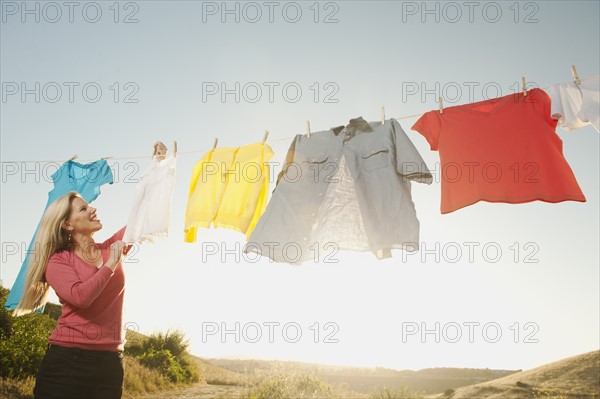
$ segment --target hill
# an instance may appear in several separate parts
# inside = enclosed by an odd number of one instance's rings
[[[572,398],[583,399],[600,398],[600,351],[594,351],[561,360],[529,370],[516,373],[494,380],[456,389],[455,391],[439,397],[446,399],[470,399],[474,398],[489,399],[503,398],[520,399],[541,397],[548,398]]]
[[[405,387],[413,391],[423,392],[429,394],[444,392],[447,388],[456,388],[496,379],[518,372],[514,370],[473,369],[461,368],[433,368],[416,371],[408,370],[396,370],[384,368],[365,368],[342,366],[335,366],[288,361],[250,360],[224,359],[207,359],[210,363],[225,369],[246,375],[255,373],[259,371],[271,371],[282,367],[297,370],[317,370],[326,382],[343,387],[348,390],[363,393],[369,393],[384,388],[398,389]]]

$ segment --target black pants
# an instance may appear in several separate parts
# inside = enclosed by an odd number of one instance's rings
[[[122,352],[99,351],[50,345],[43,359],[38,372],[34,389],[34,399],[120,399],[122,395],[122,390],[124,373]]]

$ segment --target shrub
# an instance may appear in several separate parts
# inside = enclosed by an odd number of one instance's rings
[[[178,330],[173,333],[160,333],[151,335],[140,343],[136,343],[130,346],[126,349],[126,353],[139,359],[140,363],[145,366],[156,370],[170,381],[176,383],[186,383],[197,382],[201,379],[196,364],[188,359],[187,351],[188,343],[184,339],[184,334]]]
[[[49,317],[54,320],[58,320],[62,313],[62,305],[48,302],[47,304],[46,302],[43,312],[44,315],[45,313]]]
[[[24,378],[36,375],[40,364],[47,348],[48,339],[57,322],[44,315],[35,312],[15,318],[3,306],[9,291],[2,288],[0,294],[0,324],[0,377],[15,378]]]
[[[150,336],[142,342],[141,346],[143,351],[145,352],[152,348],[158,350],[168,350],[173,356],[177,358],[183,355],[186,351],[188,347],[188,342],[184,340],[184,335],[182,331],[177,330],[173,332],[168,331],[164,334],[159,332]]]
[[[147,352],[143,353],[139,358],[141,364],[152,369],[156,369],[161,374],[168,378],[172,382],[185,382],[185,371],[181,365],[173,355],[167,349],[157,350],[151,347]]]
[[[0,337],[2,340],[6,339],[10,336],[12,329],[12,318],[10,313],[4,309],[4,305],[6,302],[10,290],[0,287]]]
[[[178,360],[181,365],[185,371],[185,382],[200,382],[200,373],[196,362],[189,359],[186,351],[186,353],[179,357]]]
[[[127,342],[124,348],[124,353],[133,357],[139,357],[144,353],[144,349],[142,348],[141,344],[136,342],[136,343],[131,344]]]

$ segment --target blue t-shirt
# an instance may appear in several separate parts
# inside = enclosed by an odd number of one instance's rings
[[[78,192],[85,201],[90,203],[96,199],[100,194],[100,187],[106,183],[113,184],[113,178],[112,172],[105,159],[86,164],[81,164],[75,161],[69,160],[62,165],[52,176],[54,187],[48,194],[48,200],[44,211],[58,198],[72,191]],[[5,305],[5,309],[12,310],[16,308],[22,297],[24,290],[25,279],[29,262],[30,253],[34,247],[36,237],[39,227],[39,223],[27,251],[26,256],[18,275],[8,296]],[[45,305],[35,310],[39,313],[43,313]]]

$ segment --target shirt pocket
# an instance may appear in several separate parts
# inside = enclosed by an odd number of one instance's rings
[[[383,147],[370,148],[363,150],[360,156],[362,163],[362,168],[366,171],[371,171],[389,166],[390,164],[390,148],[381,146]]]
[[[307,154],[302,166],[303,179],[309,179],[315,183],[322,180],[325,177],[324,170],[327,166],[329,157],[327,153],[316,153],[312,154]]]

